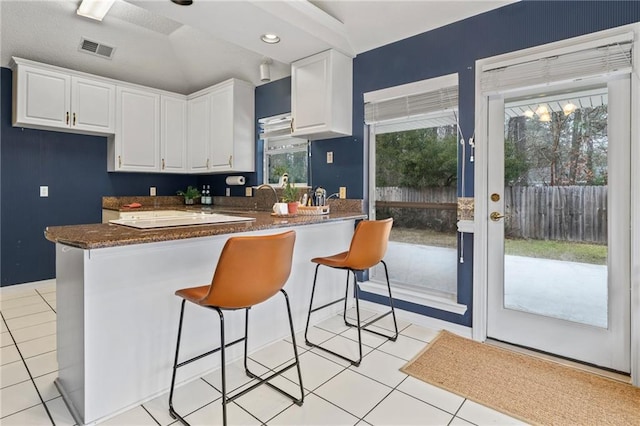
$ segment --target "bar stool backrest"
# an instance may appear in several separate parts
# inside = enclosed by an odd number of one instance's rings
[[[387,250],[389,237],[393,222],[393,218],[381,220],[364,220],[358,223],[353,236],[347,256],[344,261],[343,266],[356,270],[362,270],[370,268],[378,264],[383,258]]]
[[[228,239],[222,251],[207,295],[199,304],[232,309],[249,307],[265,301],[279,291],[283,287],[290,275],[295,237],[295,231],[289,231],[284,233],[273,235],[232,237]]]

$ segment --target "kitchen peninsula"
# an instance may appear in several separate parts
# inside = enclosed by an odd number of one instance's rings
[[[177,329],[180,302],[173,294],[178,288],[209,284],[223,245],[230,236],[274,234],[291,228],[297,232],[291,275],[285,287],[290,297],[294,324],[297,330],[303,329],[310,296],[314,268],[309,259],[348,249],[356,221],[366,217],[359,211],[347,211],[315,216],[273,217],[270,212],[233,210],[232,214],[248,216],[256,220],[229,224],[199,225],[143,230],[108,223],[84,225],[47,227],[45,237],[56,244],[57,322],[59,376],[56,383],[77,421],[82,424],[95,423],[166,392],[169,386]],[[275,297],[251,310],[250,352],[286,336],[288,332],[283,299]],[[181,354],[184,358],[196,355],[216,346],[219,340],[217,317],[207,310],[186,308]],[[323,299],[332,300],[341,296],[344,287],[329,284],[344,281],[343,273],[324,267],[318,277]],[[219,367],[220,357],[212,356],[186,366],[178,375],[178,381],[187,381]],[[229,312],[225,319],[227,333],[232,339],[244,333],[244,312]],[[228,359],[242,357],[242,346],[229,348]],[[229,207],[219,207],[211,210],[229,214]],[[252,268],[251,258],[247,258],[245,267]]]

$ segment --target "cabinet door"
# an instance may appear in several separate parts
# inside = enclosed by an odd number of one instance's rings
[[[233,86],[228,86],[210,93],[211,105],[211,171],[219,172],[233,169],[234,139],[234,134],[233,130],[234,120],[234,107]]]
[[[115,146],[115,169],[125,171],[159,171],[159,147],[160,143],[159,134],[160,96],[155,93],[131,88],[117,87],[117,108]]]
[[[72,108],[71,121],[71,126],[73,129],[104,133],[114,133],[115,129],[115,85],[99,81],[74,76],[71,80],[71,104]]]
[[[17,96],[14,107],[14,125],[26,124],[36,126],[43,126],[57,128],[69,128],[70,114],[70,89],[71,79],[69,75],[53,71],[23,66],[19,66],[17,72],[17,83],[14,76],[14,84],[17,84]]]
[[[329,115],[328,117],[330,90],[329,86],[330,82],[329,58],[327,54],[319,54],[296,62],[292,67],[292,101],[293,135],[302,135],[311,134],[318,129],[323,130],[328,126]]]
[[[161,170],[167,172],[184,172],[187,168],[187,102],[185,98],[162,95],[161,98]]]
[[[211,129],[210,117],[211,113],[210,98],[208,94],[195,98],[188,101],[189,120],[188,139],[188,165],[189,171],[196,172],[205,172],[209,171],[210,164],[209,153]]]

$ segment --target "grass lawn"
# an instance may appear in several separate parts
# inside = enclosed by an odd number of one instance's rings
[[[560,241],[513,239],[506,239],[505,244],[506,254],[511,255],[560,260],[603,265],[607,263],[607,246],[603,245]],[[394,227],[391,232],[390,241],[441,247],[456,248],[457,244],[457,234],[437,232],[432,230],[426,230]]]

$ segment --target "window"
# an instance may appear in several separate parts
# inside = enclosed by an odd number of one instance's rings
[[[457,289],[457,206],[458,140],[457,110],[458,102],[458,80],[456,74],[376,91],[365,94],[365,121],[370,127],[369,199],[371,217],[379,219],[393,216],[394,224],[385,260],[389,267],[390,280],[394,286],[394,293],[406,293],[397,297],[456,312],[459,307],[456,303]],[[370,271],[370,282],[384,282],[384,269],[376,267]],[[424,296],[431,301],[445,301],[450,304],[450,310],[435,303],[421,301]]]
[[[291,114],[285,114],[258,120],[261,130],[260,137],[264,141],[263,174],[264,178],[263,183],[272,184],[279,184],[283,174],[287,173],[291,182],[298,186],[306,186],[308,174],[308,140],[291,137]]]

